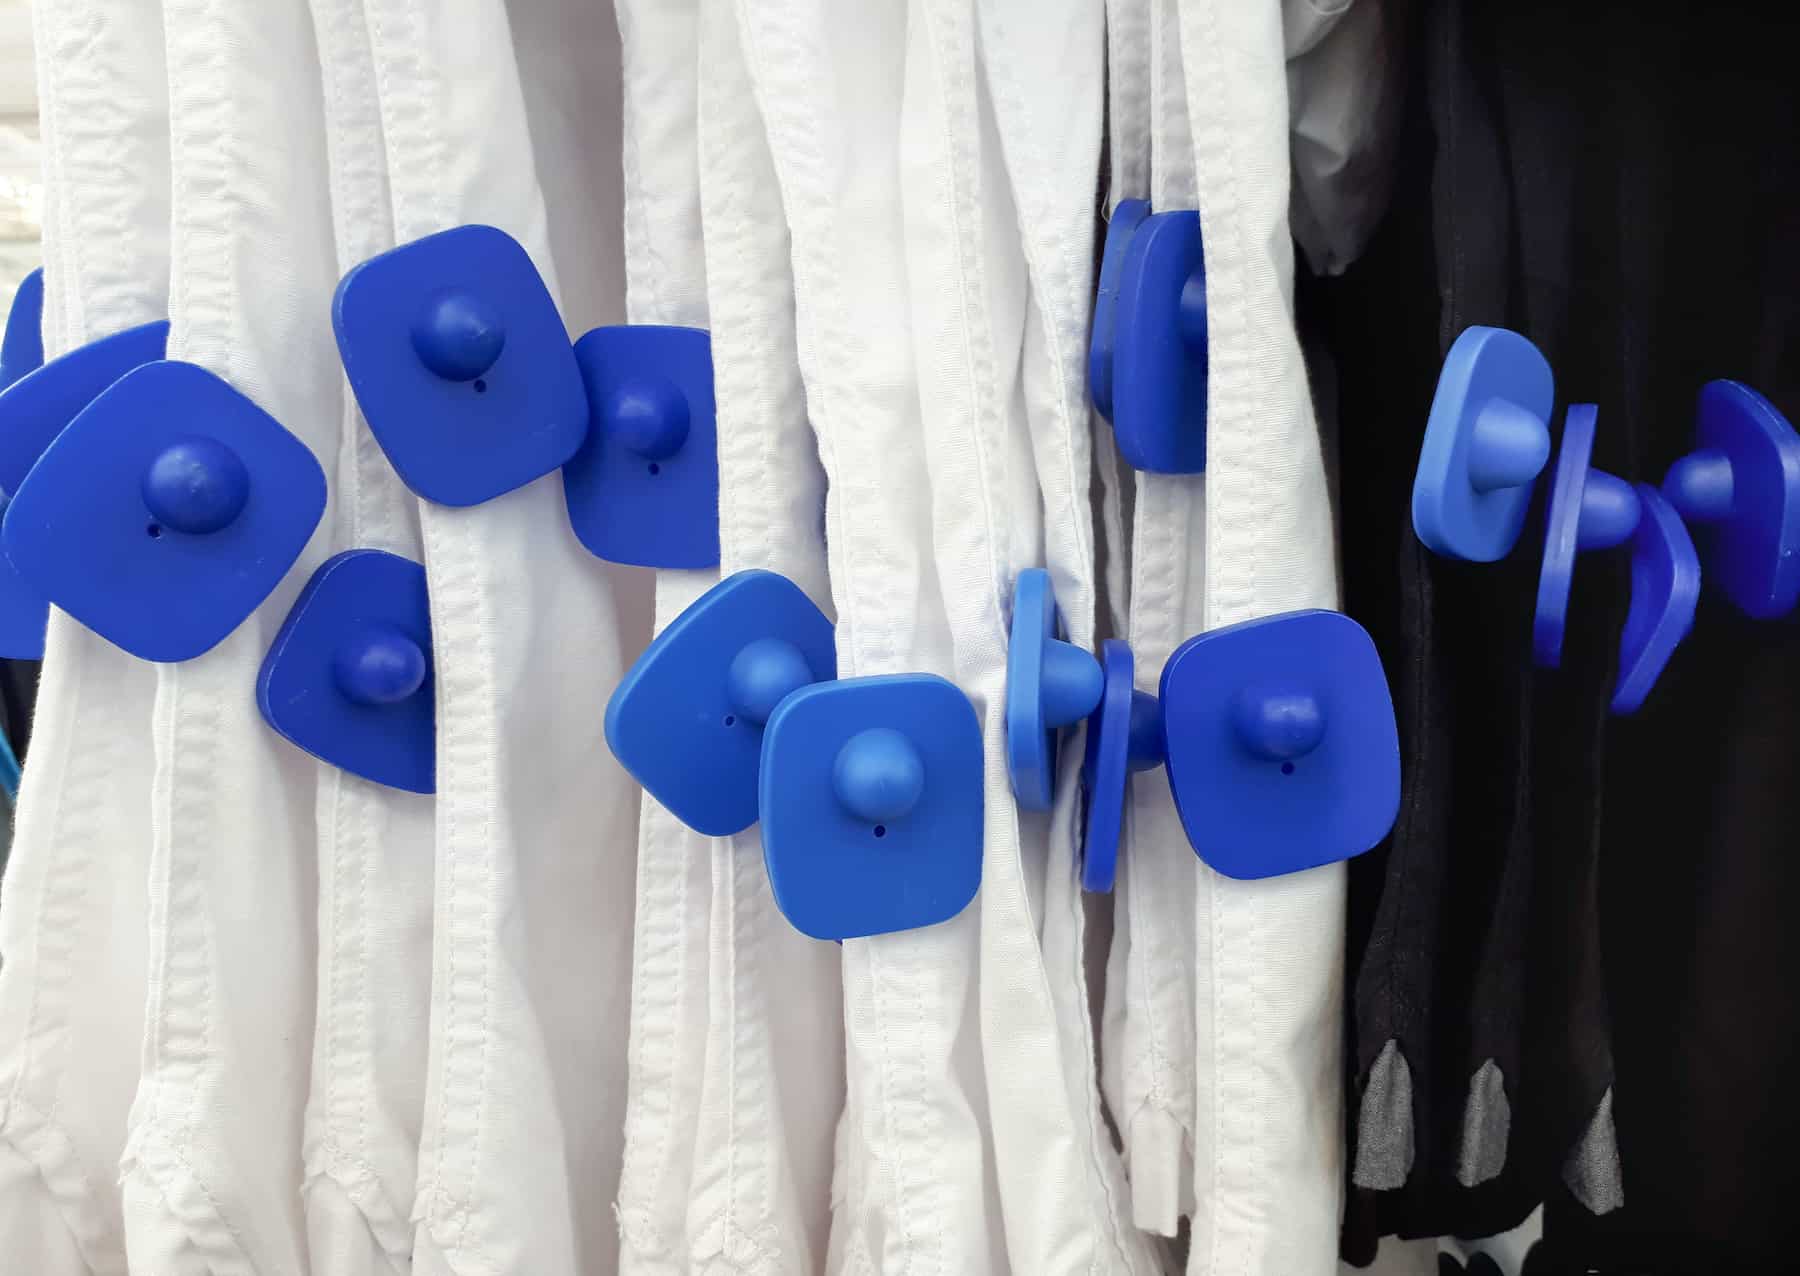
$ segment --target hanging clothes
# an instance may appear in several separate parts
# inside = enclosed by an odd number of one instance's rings
[[[144,919],[151,846],[152,705],[156,673],[52,608],[45,647],[48,664],[37,698],[34,745],[23,779],[0,910],[0,1251],[25,1270],[46,1273],[124,1273],[127,1255],[116,1171],[138,1078],[148,966]],[[39,99],[46,172],[44,349],[52,359],[98,337],[166,317],[169,291],[169,103],[160,8],[154,0],[96,0],[35,7]],[[23,745],[22,724],[8,715],[11,739]]]

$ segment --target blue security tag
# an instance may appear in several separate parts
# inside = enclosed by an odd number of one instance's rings
[[[1086,805],[1081,872],[1083,888],[1091,892],[1110,893],[1114,883],[1128,774],[1127,753],[1134,670],[1132,653],[1127,643],[1109,638],[1103,641],[1100,661],[1103,674],[1102,697],[1088,723],[1082,774]]]
[[[0,392],[44,362],[41,331],[43,292],[43,276],[41,267],[28,273],[20,283],[11,301],[4,335],[0,337]]]
[[[1695,451],[1677,461],[1663,482],[1662,493],[1686,521],[1695,526],[1705,560],[1706,578],[1747,615],[1761,620],[1786,615],[1800,600],[1800,438],[1782,414],[1763,396],[1739,382],[1717,379],[1700,390]]]
[[[1352,857],[1371,849],[1388,833],[1397,815],[1400,796],[1400,762],[1396,721],[1388,687],[1374,643],[1360,626],[1337,611],[1309,610],[1263,618],[1204,633],[1181,645],[1165,667],[1161,683],[1168,777],[1182,824],[1199,857],[1229,878],[1251,879],[1286,874]]]
[[[1111,396],[1113,426],[1120,455],[1137,470],[1165,473],[1197,473],[1205,470],[1208,366],[1206,286],[1199,214],[1191,210],[1150,215],[1135,232],[1125,250],[1114,319]]]
[[[1547,503],[1545,540],[1533,626],[1533,648],[1535,664],[1546,669],[1559,667],[1575,561],[1579,552],[1615,547],[1629,539],[1638,525],[1641,507],[1637,491],[1627,481],[1589,466],[1598,413],[1594,404],[1571,404],[1567,409],[1559,453]]]
[[[1092,317],[1087,371],[1090,400],[1101,415],[1111,421],[1113,408],[1112,394],[1117,304],[1127,247],[1136,231],[1150,214],[1150,204],[1145,200],[1125,199],[1118,204],[1108,221]]]
[[[1619,675],[1610,707],[1613,714],[1626,715],[1640,707],[1694,621],[1701,585],[1701,565],[1688,530],[1677,512],[1654,487],[1640,483],[1636,489],[1643,511],[1633,537],[1630,605],[1620,640]]]
[[[12,499],[0,537],[18,572],[54,604],[106,639],[142,659],[171,663],[199,656],[225,638],[269,595],[301,553],[326,507],[326,478],[308,448],[259,407],[218,377],[190,363],[163,360],[137,368],[106,389],[55,438]]]
[[[132,369],[164,357],[169,326],[167,321],[157,321],[108,335],[82,346],[30,372],[0,394],[0,488],[15,494],[40,456],[63,429],[103,391]]]
[[[698,568],[719,564],[719,477],[710,338],[703,329],[634,325],[598,328],[584,335],[574,347],[589,402],[590,425],[585,443],[563,469],[569,519],[578,538],[590,552],[607,561],[662,568]]]
[[[1008,663],[1006,699],[1007,756],[1012,789],[1021,809],[1050,810],[1056,771],[1057,732],[1089,716],[1100,700],[1102,686],[1101,667],[1091,654],[1057,637],[1058,616],[1049,575],[1044,569],[1024,569],[1016,580]]]
[[[435,745],[430,624],[426,574],[422,564],[374,549],[355,549],[336,555],[320,566],[302,591],[266,655],[257,682],[257,702],[267,724],[291,743],[325,762],[378,784],[419,793],[435,791]]]
[[[0,553],[0,659],[34,660],[43,659],[48,613],[48,602],[41,592],[22,577],[4,553]],[[10,503],[0,492],[0,519]]]
[[[338,285],[332,320],[346,373],[370,428],[405,485],[424,499],[448,506],[472,506],[514,489],[562,466],[579,448],[588,427],[588,404],[569,339],[556,305],[525,249],[502,230],[470,224],[434,234],[376,256],[352,269]]]
[[[834,627],[800,588],[770,571],[737,572],[707,592],[665,628],[623,678],[606,707],[605,737],[618,762],[681,822],[706,835],[723,837],[750,827],[758,818],[758,769],[762,759],[764,727],[780,702],[807,684],[836,678]]]
[[[1551,454],[1548,423],[1554,404],[1554,381],[1548,362],[1529,340],[1507,329],[1471,326],[1460,334],[1445,358],[1430,411],[1413,489],[1412,518],[1418,539],[1437,554],[1475,562],[1491,562],[1506,556],[1517,542],[1530,504],[1533,486]]]
[[[931,675],[891,675],[814,684],[784,699],[769,720],[763,748],[760,799],[765,860],[777,905],[795,928],[814,938],[839,940],[917,928],[950,919],[970,903],[980,882],[983,842],[983,751],[980,725],[970,700],[953,684]]]
[[[94,397],[131,369],[164,356],[168,323],[160,320],[99,338],[43,366],[39,329],[42,287],[40,270],[27,279],[16,296],[7,330],[0,398],[0,500],[20,486],[48,445]],[[0,554],[0,658],[39,659],[43,653],[49,605],[41,590],[21,577],[10,561]]]

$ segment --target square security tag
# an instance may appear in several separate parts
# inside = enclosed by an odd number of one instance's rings
[[[475,506],[563,466],[581,444],[588,426],[587,402],[567,332],[547,287],[523,247],[498,228],[471,224],[441,232],[378,255],[352,269],[338,285],[332,319],[345,371],[372,432],[407,487],[426,500],[449,506]]]

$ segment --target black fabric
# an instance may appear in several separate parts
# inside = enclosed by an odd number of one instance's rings
[[[1396,204],[1366,258],[1339,281],[1308,281],[1300,302],[1325,322],[1339,371],[1346,606],[1378,640],[1401,724],[1406,798],[1390,843],[1351,866],[1348,1118],[1354,1148],[1361,1083],[1388,1040],[1397,1040],[1412,1072],[1415,1168],[1400,1191],[1350,1193],[1343,1253],[1366,1263],[1381,1233],[1484,1235],[1513,1226],[1542,1199],[1557,1253],[1582,1270],[1680,1272],[1793,1267],[1783,1229],[1786,1154],[1800,1139],[1800,1093],[1787,1084],[1800,1041],[1800,929],[1790,922],[1800,899],[1800,623],[1749,623],[1708,593],[1693,632],[1641,713],[1623,720],[1606,713],[1630,581],[1624,552],[1582,557],[1562,670],[1532,673],[1528,645],[1541,535],[1538,510],[1508,562],[1463,565],[1426,554],[1410,533],[1410,482],[1441,353],[1469,323],[1505,324],[1530,336],[1555,369],[1559,401],[1599,404],[1596,465],[1653,484],[1692,443],[1695,396],[1705,380],[1728,375],[1753,384],[1793,419],[1800,407],[1800,79],[1793,66],[1800,18],[1775,6],[1448,0],[1421,12]],[[1513,1118],[1505,1170],[1473,1190],[1455,1180],[1469,1080],[1487,1058],[1501,1069]],[[1564,1190],[1561,1167],[1610,1087],[1623,1161],[1625,1208],[1596,1219]]]
[[[28,745],[33,711],[35,706],[40,665],[37,661],[0,660],[0,728],[4,729],[18,759],[22,762]]]

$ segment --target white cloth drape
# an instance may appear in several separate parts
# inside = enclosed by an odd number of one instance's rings
[[[331,508],[303,559],[242,629],[200,660],[153,670],[55,615],[15,849],[0,903],[0,1248],[30,1272],[451,1274],[1156,1273],[1171,1270],[1186,1218],[1188,1272],[1312,1276],[1336,1267],[1343,867],[1252,883],[1223,880],[1194,858],[1158,772],[1135,779],[1114,897],[1079,891],[1081,731],[1065,738],[1053,811],[1018,812],[1004,765],[1006,646],[1017,573],[1046,565],[1072,642],[1129,637],[1143,689],[1195,631],[1337,598],[1324,468],[1293,325],[1290,221],[1338,265],[1364,241],[1380,200],[1353,157],[1382,154],[1379,111],[1340,146],[1321,130],[1382,19],[1292,0],[798,0],[263,0],[39,0],[37,20],[47,174],[45,335],[51,353],[168,312],[172,355],[220,373],[311,447],[331,479]],[[962,915],[935,927],[832,945],[801,937],[774,908],[757,831],[706,839],[639,795],[603,745],[603,706],[641,642],[720,577],[753,566],[787,574],[836,618],[840,674],[939,673],[969,696],[984,733],[982,890]],[[467,510],[426,504],[401,486],[346,389],[328,321],[336,279],[371,255],[466,221],[498,225],[523,243],[577,334],[600,322],[706,327],[712,341],[720,459],[720,571],[647,572],[598,564],[573,538],[556,475]],[[268,639],[314,565],[354,545],[421,560],[430,586],[437,712],[436,797],[384,790],[296,752],[261,724],[251,690]],[[1088,405],[1085,368],[1098,217],[1126,196],[1202,213],[1212,360],[1205,476],[1131,475]]]
[[[125,1271],[125,1242],[116,1171],[137,1079],[146,985],[145,876],[150,857],[151,712],[156,673],[52,610],[34,728],[0,908],[0,1251],[23,1272],[117,1274]],[[161,14],[157,0],[57,0],[36,5],[34,16],[46,189],[44,348],[51,359],[102,335],[166,316],[169,277],[169,125]]]

